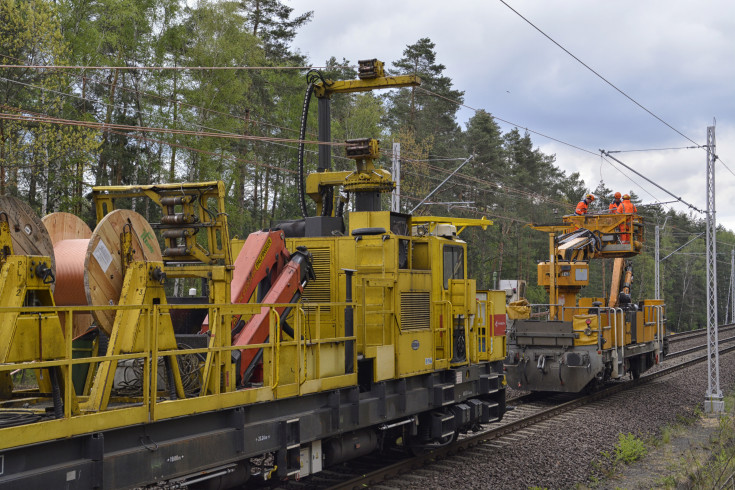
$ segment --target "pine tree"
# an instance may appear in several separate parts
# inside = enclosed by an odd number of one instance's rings
[[[298,29],[310,21],[313,16],[313,11],[309,11],[291,18],[294,9],[279,0],[240,0],[240,7],[245,14],[246,20],[246,27],[252,35],[261,39],[264,45],[266,60],[290,60],[296,62],[303,58],[290,50],[290,44],[295,36]]]
[[[386,97],[389,106],[386,123],[393,133],[403,128],[411,130],[418,141],[424,141],[430,137],[434,139],[431,154],[445,156],[452,153],[452,143],[459,137],[460,129],[456,121],[456,114],[465,92],[454,89],[452,80],[443,74],[446,67],[436,61],[435,44],[428,38],[422,38],[412,45],[407,46],[403,53],[403,57],[393,63],[393,73],[409,75],[418,75],[421,79],[421,88],[412,87],[393,91]]]
[[[83,182],[97,151],[97,132],[72,126],[0,119],[0,192],[24,196],[42,214],[59,209],[81,211]],[[30,0],[26,1],[6,0],[0,4],[0,51],[8,64],[43,65],[63,65],[68,63],[68,47],[63,38],[58,13],[53,3],[46,0]],[[0,76],[4,81],[0,87],[0,99],[8,112],[19,114],[32,114],[70,119],[73,111],[72,98],[64,96],[71,91],[71,78],[67,72],[56,70],[6,68],[0,71]]]

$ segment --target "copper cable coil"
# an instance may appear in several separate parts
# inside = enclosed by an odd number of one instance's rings
[[[123,286],[124,268],[120,252],[120,235],[127,226],[133,237],[133,249],[132,256],[133,260],[161,261],[161,252],[153,230],[143,216],[129,210],[119,209],[110,212],[102,218],[93,233],[81,219],[69,213],[54,213],[45,217],[43,221],[54,245],[54,254],[57,258],[56,289],[54,296],[57,306],[118,305]],[[112,310],[101,311],[91,308],[91,314],[81,313],[74,315],[74,335],[85,332],[92,322],[92,317],[105,332],[110,334],[116,313]]]
[[[85,271],[85,262],[89,239],[68,239],[57,242],[54,246],[54,251],[56,259],[56,287],[54,298],[57,306],[87,305],[84,279]]]

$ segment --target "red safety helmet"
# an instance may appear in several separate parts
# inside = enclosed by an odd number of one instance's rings
[[[620,199],[621,197],[621,193],[619,192],[615,192],[614,197],[616,199]]]

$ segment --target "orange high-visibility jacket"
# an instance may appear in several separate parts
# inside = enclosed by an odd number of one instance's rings
[[[578,204],[575,210],[575,214],[580,215],[585,215],[588,209],[588,205],[585,200],[581,200]]]
[[[609,208],[609,212],[611,213],[615,213],[621,203],[613,201],[613,202],[610,203]]]
[[[635,205],[629,200],[628,199],[624,199],[618,207],[617,212],[622,214],[625,213],[637,213],[637,209]]]

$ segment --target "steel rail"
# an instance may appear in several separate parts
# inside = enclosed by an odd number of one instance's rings
[[[706,327],[701,329],[699,329],[673,334],[668,335],[669,343],[674,342],[682,341],[702,336],[706,336],[707,331]],[[721,332],[735,328],[735,324],[726,324],[718,327],[719,332]]]
[[[674,352],[672,352],[665,356],[665,360],[666,359],[674,357],[678,357],[692,353],[706,348],[708,345],[701,345]],[[729,343],[735,341],[735,336],[719,340],[719,344]]]
[[[467,437],[445,447],[435,449],[431,451],[360,476],[330,487],[337,490],[362,488],[380,483],[387,478],[402,475],[408,470],[418,469],[435,460],[444,458],[480,444],[491,441],[588,404],[611,396],[620,392],[638,387],[692,366],[706,360],[707,356],[703,355],[653,373],[642,376],[637,380],[633,380],[611,386],[596,392],[536,413],[524,418],[482,433]],[[720,350],[721,355],[735,351],[735,345]]]

